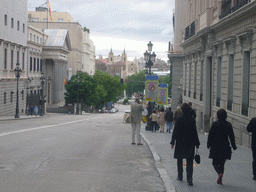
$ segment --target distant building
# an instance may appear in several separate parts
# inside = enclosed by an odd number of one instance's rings
[[[84,28],[83,35],[83,58],[82,67],[82,71],[86,72],[90,75],[94,75],[95,69],[95,47],[92,40],[89,39],[89,31],[88,31],[85,29]]]
[[[107,61],[107,71],[110,75],[114,76],[118,76],[122,78],[126,77],[126,71],[127,65],[126,67],[127,61],[127,56],[125,50],[123,51],[122,56],[114,56],[114,54],[111,47]]]
[[[95,70],[99,70],[105,72],[107,72],[107,60],[106,59],[102,59],[102,57],[99,58],[101,59],[96,59],[95,62]]]
[[[18,62],[22,71],[21,76],[19,80],[19,109],[20,114],[25,113],[26,105],[26,94],[27,68],[27,29],[27,0],[22,1],[18,0],[14,0],[10,1],[1,1],[0,16],[0,81],[0,115],[10,115],[14,116],[15,112],[17,97],[17,80],[14,71]]]

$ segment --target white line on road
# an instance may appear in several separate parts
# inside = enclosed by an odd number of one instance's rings
[[[95,119],[100,118],[102,117],[93,117],[95,118],[91,118],[80,120],[74,121],[63,123],[58,124],[54,125],[50,125],[38,127],[26,129],[9,132],[6,132],[0,133],[0,137],[5,136],[12,134],[21,133],[31,131],[42,129],[54,127],[58,127],[58,126],[71,124],[81,122]]]

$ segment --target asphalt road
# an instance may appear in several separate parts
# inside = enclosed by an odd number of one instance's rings
[[[156,169],[152,155],[147,145],[139,146],[135,146],[131,145],[131,125],[122,123],[124,111],[120,105],[120,112],[113,114],[95,114],[83,115],[51,114],[47,117],[20,120],[0,121],[0,192],[89,192],[140,192],[144,191],[161,192],[165,191],[162,181]]]

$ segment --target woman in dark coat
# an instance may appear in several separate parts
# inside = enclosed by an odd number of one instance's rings
[[[236,150],[237,148],[235,143],[235,139],[233,130],[232,126],[230,122],[226,121],[227,115],[226,111],[223,109],[219,109],[217,112],[217,116],[218,120],[212,123],[212,125],[208,136],[207,147],[209,150],[210,148],[210,153],[209,158],[213,159],[213,160],[212,164],[214,168],[218,175],[217,184],[221,184],[222,186],[222,179],[224,172],[224,167],[226,159],[231,159],[231,151],[230,142],[233,149]]]
[[[199,141],[198,134],[197,132],[195,119],[190,116],[190,111],[191,107],[186,103],[184,103],[181,107],[183,114],[182,116],[177,118],[173,132],[171,143],[170,142],[172,150],[175,144],[174,158],[178,159],[177,160],[178,175],[177,180],[182,181],[183,177],[183,158],[186,158],[187,164],[186,168],[187,176],[187,181],[189,185],[193,185],[192,181],[193,171],[193,162],[195,150],[195,147],[199,148],[200,143]]]

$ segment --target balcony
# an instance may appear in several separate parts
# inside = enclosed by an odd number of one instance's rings
[[[231,2],[232,4],[231,0],[222,0],[221,15],[218,17],[221,19],[236,11],[245,5],[251,2],[251,0],[240,0],[236,1],[234,5],[233,6],[234,7],[231,7],[232,5]]]
[[[193,22],[188,26],[186,27],[185,32],[185,40],[186,40],[191,37],[195,35],[195,21]]]

